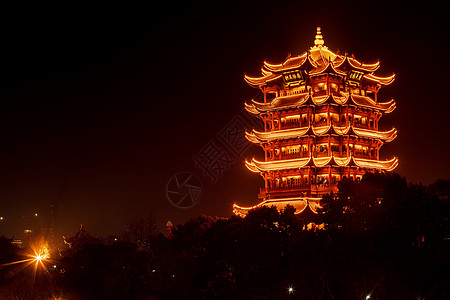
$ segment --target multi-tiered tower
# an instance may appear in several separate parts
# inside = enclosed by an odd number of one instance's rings
[[[248,140],[261,146],[264,151],[264,161],[252,160],[246,162],[247,168],[263,177],[265,184],[258,197],[264,200],[254,207],[241,207],[234,204],[234,212],[239,215],[245,215],[249,209],[263,205],[275,205],[282,209],[287,203],[295,206],[298,214],[308,207],[315,213],[322,194],[337,192],[337,183],[344,178],[359,180],[365,172],[382,171],[392,171],[398,164],[398,157],[384,162],[379,160],[379,150],[384,143],[392,141],[397,135],[397,130],[379,131],[378,126],[381,116],[393,111],[396,106],[395,101],[379,102],[377,96],[380,88],[393,82],[395,75],[387,77],[379,77],[373,74],[379,67],[379,62],[372,64],[364,64],[346,54],[342,55],[333,52],[326,47],[319,27],[318,26],[313,48],[298,56],[287,58],[283,64],[264,63],[261,77],[245,76],[245,80],[253,87],[259,88],[264,96],[264,103],[253,101],[244,105],[247,111],[260,117],[264,123],[264,132],[254,131],[245,134]]]

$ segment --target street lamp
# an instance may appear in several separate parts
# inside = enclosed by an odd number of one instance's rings
[[[293,294],[294,292],[294,288],[291,286],[288,287],[288,292],[289,294]]]

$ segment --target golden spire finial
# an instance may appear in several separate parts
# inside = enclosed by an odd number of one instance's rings
[[[321,27],[317,27],[317,32],[315,38],[314,43],[316,47],[320,47],[324,45],[324,42],[323,37],[321,33]]]

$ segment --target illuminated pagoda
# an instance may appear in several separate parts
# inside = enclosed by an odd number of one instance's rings
[[[247,111],[261,118],[264,124],[264,132],[253,130],[245,135],[250,142],[260,145],[264,151],[264,162],[253,159],[245,162],[248,169],[261,175],[264,180],[264,186],[258,195],[262,202],[252,207],[233,206],[234,214],[245,216],[250,209],[264,205],[274,205],[280,209],[291,203],[296,209],[297,214],[308,208],[316,214],[322,195],[337,191],[337,184],[342,179],[360,180],[366,172],[391,171],[398,166],[398,157],[385,161],[380,161],[379,154],[382,145],[395,139],[397,135],[397,129],[393,128],[388,131],[378,131],[380,117],[391,112],[397,107],[395,101],[379,102],[377,95],[381,87],[391,84],[396,76],[381,77],[374,75],[381,63],[365,64],[346,54],[342,55],[333,52],[325,46],[320,27],[318,26],[313,48],[298,56],[289,57],[281,64],[264,63],[261,77],[244,76],[246,81],[250,86],[260,89],[264,96],[264,102],[253,101],[244,104]]]

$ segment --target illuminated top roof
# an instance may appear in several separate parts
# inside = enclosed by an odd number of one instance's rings
[[[268,103],[263,103],[252,100],[251,103],[245,103],[246,110],[253,114],[258,114],[279,109],[285,109],[297,107],[307,104],[321,105],[328,102],[340,105],[348,104],[352,104],[378,110],[384,113],[391,113],[396,107],[396,102],[392,99],[386,103],[375,102],[374,100],[367,96],[358,95],[340,91],[338,94],[333,93],[329,95],[314,96],[314,94],[310,96],[309,93],[303,93],[285,96],[277,97]]]
[[[344,157],[336,157],[332,155],[330,156],[317,158],[311,157],[291,159],[281,160],[262,162],[258,161],[253,158],[250,162],[246,160],[245,163],[246,167],[251,171],[256,173],[280,170],[298,169],[310,166],[321,167],[332,165],[341,167],[350,166],[356,166],[362,168],[374,169],[390,171],[394,170],[398,165],[398,158],[396,157],[390,160],[384,161],[356,158],[352,156]]]
[[[334,73],[345,77],[351,70],[362,72],[364,79],[381,85],[387,85],[393,82],[396,74],[386,77],[379,77],[372,74],[380,67],[380,61],[370,64],[362,63],[354,58],[344,55],[336,54],[325,46],[320,27],[318,27],[314,43],[316,44],[307,51],[300,55],[287,58],[282,64],[274,64],[264,61],[263,66],[261,70],[262,76],[258,77],[244,76],[245,80],[252,86],[257,87],[269,84],[281,78],[282,73],[288,71],[296,69],[304,70],[308,75],[316,75],[330,73]]]
[[[360,137],[378,139],[388,143],[397,137],[397,129],[393,128],[391,130],[383,132],[375,130],[359,128],[355,127],[350,124],[346,126],[335,126],[333,123],[326,126],[317,126],[319,127],[311,126],[267,132],[260,132],[253,129],[251,133],[245,132],[246,137],[250,142],[257,143],[269,142],[271,141],[292,139],[299,138],[310,134],[316,136],[327,134],[346,135],[356,135]]]

